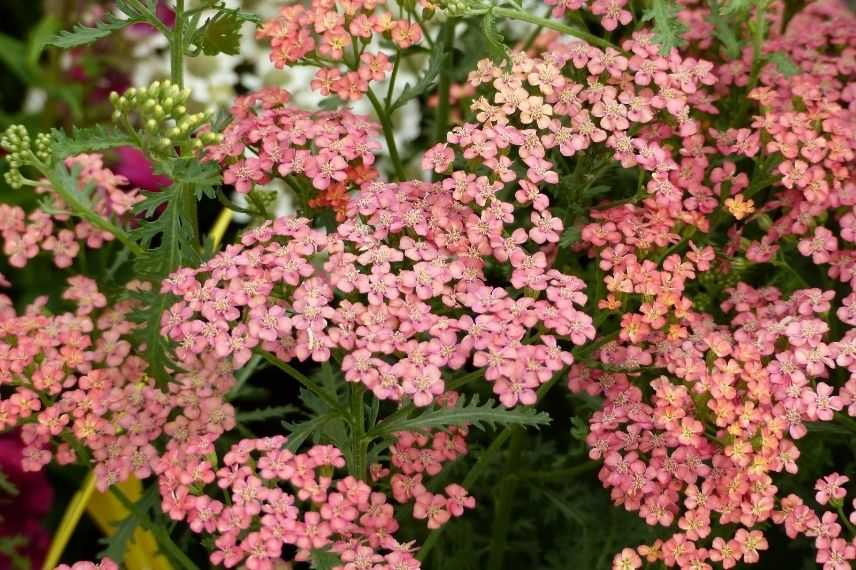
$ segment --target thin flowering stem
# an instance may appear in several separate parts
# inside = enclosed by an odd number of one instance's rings
[[[184,68],[183,64],[185,40],[184,39],[185,15],[185,0],[175,0],[175,23],[172,32],[168,36],[170,43],[170,75],[172,83],[179,87],[180,89],[184,87]]]
[[[401,62],[401,51],[397,49],[395,56],[384,103],[384,108],[387,109],[392,105],[392,99],[399,69]]]
[[[119,502],[141,522],[141,526],[151,531],[163,553],[181,568],[188,570],[198,570],[198,567],[172,539],[168,531],[161,525],[155,522],[145,513],[141,511],[138,504],[130,500],[116,485],[110,487],[110,491]]]
[[[837,512],[839,516],[839,519],[848,531],[850,534],[851,538],[856,538],[856,526],[853,525],[844,510],[842,501],[835,501],[835,507]]]
[[[365,389],[362,384],[356,383],[350,385],[351,391],[351,439],[353,462],[352,475],[360,480],[366,480],[367,474],[367,450],[369,441],[366,435],[364,400]]]
[[[340,405],[335,397],[319,386],[301,372],[272,354],[266,351],[258,351],[258,354],[262,356],[267,361],[286,373],[315,395],[334,410],[340,410]]]
[[[451,68],[452,59],[454,54],[454,37],[457,20],[450,17],[443,26],[440,36],[439,45],[436,49],[441,49],[445,53],[442,68],[439,74],[439,79],[437,87],[437,107],[435,117],[435,128],[433,140],[436,143],[444,141],[448,130],[448,122],[450,106]]]
[[[621,51],[619,47],[609,41],[574,27],[569,26],[553,19],[541,17],[521,10],[502,7],[491,8],[496,16],[527,22],[570,35],[588,42],[589,44],[603,48],[612,48]]]
[[[404,180],[406,176],[397,148],[394,135],[394,126],[392,125],[391,118],[383,104],[378,98],[370,86],[366,94],[375,111],[376,116],[380,122],[388,148],[391,160],[397,180]]]

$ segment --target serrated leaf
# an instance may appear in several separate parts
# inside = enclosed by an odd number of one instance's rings
[[[338,413],[331,412],[319,415],[303,422],[295,423],[283,422],[283,426],[288,432],[288,441],[285,448],[295,453],[302,445],[305,441],[311,437],[317,439],[327,423],[340,417]]]
[[[144,278],[153,279],[162,278],[181,266],[197,266],[201,261],[201,255],[193,244],[195,240],[193,225],[194,221],[186,218],[185,212],[187,200],[197,200],[187,185],[175,183],[159,192],[144,192],[144,200],[134,206],[134,212],[149,217],[129,234],[148,250],[136,259],[136,267],[139,275]],[[192,188],[198,192],[200,188]]]
[[[653,0],[652,6],[643,13],[642,21],[653,21],[654,42],[660,45],[660,55],[667,55],[674,48],[683,46],[686,42],[682,36],[687,27],[679,20],[678,16],[680,9],[674,0]]]
[[[310,554],[310,567],[314,570],[333,570],[334,568],[341,567],[342,562],[339,556],[335,553],[330,551],[318,549],[313,549]]]
[[[238,413],[236,415],[236,421],[239,423],[259,422],[282,417],[289,414],[292,414],[298,411],[298,407],[291,405],[284,405],[282,406],[276,406]]]
[[[580,240],[581,236],[581,229],[577,226],[568,226],[564,231],[559,241],[559,247],[565,248],[570,246],[576,243]]]
[[[740,45],[734,27],[722,13],[721,7],[718,0],[708,0],[709,12],[710,19],[714,26],[714,34],[721,43],[729,58],[734,59],[740,56]]]
[[[768,56],[768,61],[776,66],[777,70],[785,76],[790,77],[797,75],[801,72],[800,67],[786,54],[782,52],[774,52]]]
[[[221,185],[220,167],[214,162],[201,162],[195,157],[182,157],[163,161],[156,161],[154,169],[156,173],[161,174],[171,179],[176,186],[193,186],[195,198],[199,200],[204,196],[213,199],[216,195],[215,187]]]
[[[71,133],[67,135],[63,130],[54,129],[52,133],[53,145],[52,150],[54,157],[60,160],[70,156],[88,152],[98,152],[123,146],[131,146],[135,143],[130,136],[120,130],[102,125],[83,128],[73,127]]]
[[[146,492],[136,503],[137,511],[133,512],[116,524],[116,528],[112,535],[101,540],[107,546],[99,554],[99,558],[108,558],[114,561],[124,561],[129,544],[132,542],[135,530],[143,523],[139,515],[150,511],[156,504],[158,497],[157,486],[152,485]]]
[[[236,13],[229,11],[222,11],[209,18],[198,31],[194,41],[205,55],[211,56],[220,54],[237,55],[240,51],[241,28],[245,22]]]
[[[443,68],[445,62],[449,54],[444,50],[437,49],[432,52],[429,60],[428,67],[424,73],[415,84],[406,84],[400,95],[390,106],[388,112],[391,113],[395,110],[401,107],[411,100],[416,98],[427,92],[433,87],[440,72]]]
[[[521,406],[509,409],[489,399],[484,404],[480,404],[476,393],[467,404],[462,396],[454,407],[438,407],[426,409],[414,417],[400,416],[377,425],[376,434],[391,434],[403,431],[417,431],[448,426],[467,424],[480,429],[502,425],[522,425],[537,426],[550,424],[550,416],[531,407]]]
[[[504,59],[507,55],[507,48],[504,36],[497,30],[496,19],[493,10],[488,10],[481,19],[481,30],[487,42],[488,51],[492,59]]]
[[[172,378],[172,371],[178,370],[178,366],[174,363],[168,341],[161,335],[160,324],[162,315],[177,300],[169,296],[163,295],[156,291],[136,291],[128,294],[129,298],[137,302],[140,306],[129,313],[129,321],[142,325],[131,333],[137,345],[145,348],[141,350],[148,364],[148,371],[160,387],[166,387]]]
[[[60,48],[67,49],[89,44],[106,37],[110,35],[114,32],[122,29],[132,24],[139,23],[145,21],[144,19],[128,19],[118,18],[112,15],[108,15],[102,20],[98,21],[94,27],[88,27],[78,24],[71,31],[65,30],[58,33],[48,44]]]

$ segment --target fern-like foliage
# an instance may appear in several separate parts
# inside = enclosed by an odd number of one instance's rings
[[[376,435],[388,435],[403,431],[417,431],[448,426],[468,424],[479,429],[501,425],[541,426],[549,424],[551,420],[550,416],[531,407],[521,406],[509,409],[491,399],[480,404],[478,395],[474,395],[467,403],[462,396],[454,407],[443,407],[429,408],[413,417],[404,415],[392,416],[377,426]]]
[[[680,9],[674,0],[653,0],[651,7],[644,12],[642,21],[653,21],[654,41],[661,46],[660,53],[665,56],[674,48],[683,46],[686,42],[682,36],[687,27],[679,20],[678,15]]]
[[[157,4],[156,0],[117,0],[116,7],[126,18],[111,14],[106,15],[103,19],[95,23],[94,27],[89,27],[78,24],[71,31],[60,31],[48,44],[61,48],[67,49],[89,44],[106,37],[119,30],[136,23],[150,23],[157,18],[156,14]]]
[[[73,127],[70,133],[55,128],[51,133],[53,141],[53,154],[57,160],[87,152],[97,152],[134,144],[134,140],[126,133],[115,128],[103,125],[83,128]]]

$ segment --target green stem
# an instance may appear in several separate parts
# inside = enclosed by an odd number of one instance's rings
[[[143,527],[151,531],[155,538],[159,546],[165,554],[182,568],[189,570],[198,570],[198,568],[193,562],[173,540],[165,528],[151,520],[146,513],[141,511],[138,507],[136,503],[132,502],[120,489],[115,486],[111,486],[110,490],[117,500],[140,521]]]
[[[404,170],[397,148],[394,137],[394,129],[390,117],[387,113],[383,105],[371,88],[368,88],[367,95],[381,124],[386,142],[390,153],[390,158],[398,180],[404,180],[406,176]]]
[[[457,20],[450,18],[444,25],[441,36],[439,49],[442,49],[445,54],[442,69],[439,74],[438,89],[437,93],[438,101],[435,118],[434,142],[441,142],[445,140],[448,126],[448,122],[450,107],[450,97],[451,77],[450,68],[453,57],[454,37],[454,33]]]
[[[399,68],[400,67],[401,53],[399,49],[396,53],[385,100],[384,107],[388,109],[392,103],[392,98]]]
[[[316,384],[302,373],[287,363],[281,360],[272,354],[266,351],[258,351],[257,354],[261,355],[263,358],[293,378],[333,409],[338,411],[340,408],[339,403],[335,397]]]
[[[171,66],[170,73],[172,83],[180,88],[184,87],[183,72],[184,42],[184,24],[185,26],[184,0],[175,0],[175,23],[172,32],[169,36],[170,40],[170,46]]]
[[[362,480],[366,480],[367,476],[367,440],[365,434],[364,393],[366,391],[361,383],[351,384],[352,443],[353,466],[351,474],[358,479]]]
[[[840,501],[836,503],[836,509],[843,524],[848,530],[851,536],[852,537],[856,536],[856,528],[850,521],[843,509],[843,502]]]
[[[493,8],[493,13],[497,16],[526,22],[564,33],[581,39],[592,45],[604,48],[608,47],[621,51],[619,47],[612,43],[606,40],[582,30],[567,25],[556,20],[545,18],[516,9],[501,7]]]
[[[506,476],[501,483],[494,510],[494,516],[488,562],[487,566],[488,570],[500,570],[503,566],[512,512],[513,501],[520,479],[513,476]],[[512,426],[511,443],[505,473],[513,472],[520,461],[523,439],[522,430],[517,426]]]

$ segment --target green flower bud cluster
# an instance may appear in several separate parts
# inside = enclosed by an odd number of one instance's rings
[[[111,93],[110,100],[114,108],[113,120],[124,125],[127,129],[132,129],[129,119],[130,115],[136,115],[147,142],[156,149],[163,151],[170,148],[179,147],[186,151],[199,149],[207,144],[213,144],[219,141],[220,136],[212,131],[197,132],[212,119],[210,112],[190,113],[187,108],[190,90],[181,88],[169,81],[157,81],[146,87],[128,89],[122,96],[115,92]]]
[[[10,169],[4,174],[4,178],[10,187],[17,189],[28,183],[34,183],[22,175],[20,169],[24,166],[31,165],[37,162],[49,164],[51,159],[52,137],[46,133],[39,133],[33,142],[25,126],[20,125],[11,125],[0,137],[0,147],[7,152],[5,159]]]
[[[479,3],[468,0],[437,0],[435,3],[439,9],[449,17],[463,17],[468,15],[476,8],[480,7]]]

